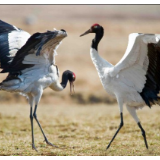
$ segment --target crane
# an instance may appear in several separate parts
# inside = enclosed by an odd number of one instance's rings
[[[41,98],[44,89],[48,87],[55,91],[62,91],[66,86],[69,80],[70,84],[70,89],[71,95],[74,90],[74,86],[73,82],[75,81],[76,77],[75,73],[69,70],[64,71],[62,75],[62,83],[59,82],[59,72],[58,68],[55,64],[55,55],[57,54],[56,50],[60,44],[63,38],[65,38],[67,35],[66,31],[62,29],[60,30],[49,31],[42,33],[35,33],[31,36],[27,32],[20,29],[3,21],[0,21],[0,68],[2,68],[1,73],[9,73],[5,80],[0,83],[0,90],[11,92],[17,92],[23,95],[27,98],[30,105],[30,113],[31,129],[32,145],[32,149],[37,150],[35,146],[34,140],[33,119],[34,117],[43,135],[45,142],[49,145],[57,147],[57,146],[49,142],[39,122],[36,114],[37,108]],[[32,110],[35,105],[34,111]]]
[[[90,51],[90,55],[94,65],[97,71],[103,87],[108,93],[116,98],[118,103],[120,114],[120,124],[116,132],[108,145],[106,149],[108,149],[118,133],[124,124],[123,119],[123,104],[126,104],[126,107],[130,114],[136,122],[140,129],[143,137],[146,148],[148,149],[148,147],[145,130],[143,128],[137,115],[136,110],[143,107],[147,105],[151,108],[155,104],[160,104],[160,98],[158,95],[160,88],[160,35],[156,34],[151,34],[133,33],[129,35],[129,40],[127,48],[125,53],[121,60],[115,65],[113,65],[101,57],[98,53],[98,45],[104,34],[104,30],[102,26],[96,23],[91,26],[89,30],[80,35],[81,36],[91,33],[95,33],[95,37],[92,41]]]

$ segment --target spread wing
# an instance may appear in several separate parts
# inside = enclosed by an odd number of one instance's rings
[[[55,30],[53,31],[49,31],[42,33],[36,33],[31,36],[26,43],[17,53],[10,65],[7,71],[4,70],[4,72],[15,73],[32,74],[36,75],[34,74],[38,73],[39,74],[44,74],[44,71],[47,69],[48,72],[48,67],[52,64],[54,64],[54,57],[56,53],[56,50],[62,39],[66,37],[68,35],[67,34],[64,30],[57,31],[59,30]],[[43,72],[40,71],[42,71],[43,69]]]
[[[148,106],[152,106],[150,105],[159,99],[158,94],[160,90],[160,40],[159,42],[160,35],[152,34],[140,34],[134,33],[136,34],[131,34],[129,37],[129,41],[127,49],[124,55],[120,61],[113,67],[109,74],[113,77],[113,76],[117,75],[118,79],[123,83],[137,90]]]
[[[30,36],[30,34],[29,33],[22,30],[1,20],[0,21],[0,68],[4,69],[8,68],[9,65],[13,59],[13,58],[17,52],[26,42]]]

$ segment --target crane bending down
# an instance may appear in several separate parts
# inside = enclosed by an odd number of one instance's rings
[[[32,143],[32,149],[37,150],[34,143],[33,120],[33,116],[37,122],[44,137],[46,144],[57,147],[49,142],[37,118],[36,112],[38,104],[40,101],[42,95],[45,88],[49,87],[53,90],[58,91],[62,91],[66,86],[68,81],[70,82],[70,86],[71,94],[74,87],[73,83],[77,76],[72,72],[68,70],[64,71],[62,77],[62,83],[59,82],[59,72],[57,67],[55,64],[55,58],[57,46],[60,44],[61,40],[67,36],[66,30],[59,30],[49,31],[42,33],[36,33],[30,36],[30,34],[16,27],[2,21],[0,21],[0,66],[3,70],[0,72],[3,73],[7,72],[9,73],[5,80],[0,83],[0,90],[3,90],[11,92],[18,92],[27,97],[30,105],[30,112]],[[32,111],[35,104],[34,112]]]
[[[91,58],[97,70],[99,77],[104,88],[109,94],[115,96],[117,100],[119,107],[121,122],[120,120],[120,125],[118,129],[108,145],[107,150],[123,125],[123,104],[126,104],[127,109],[138,125],[141,130],[144,140],[146,148],[148,148],[145,131],[142,126],[138,118],[135,110],[141,108],[147,105],[150,107],[155,104],[160,104],[160,98],[158,94],[160,90],[160,43],[159,38],[160,40],[160,35],[154,34],[150,34],[134,33],[129,35],[129,41],[127,49],[123,57],[115,66],[111,64],[101,57],[98,53],[98,45],[103,36],[104,32],[103,27],[98,24],[93,24],[91,28],[81,35],[79,36],[83,36],[89,33],[95,33],[95,37],[92,41],[90,52]]]

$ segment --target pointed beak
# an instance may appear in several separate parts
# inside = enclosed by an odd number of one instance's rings
[[[70,81],[70,95],[73,95],[75,93],[74,89],[74,85],[73,81]]]
[[[88,30],[82,34],[81,33],[80,37],[93,32],[92,31],[90,28],[89,30]]]

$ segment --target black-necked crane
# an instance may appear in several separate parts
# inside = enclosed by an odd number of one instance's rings
[[[98,45],[104,34],[104,28],[98,24],[93,24],[91,28],[81,35],[79,36],[83,36],[89,33],[95,33],[95,37],[92,41],[90,52],[91,58],[95,66],[102,84],[104,88],[108,93],[116,98],[119,106],[120,116],[121,119],[120,124],[116,132],[107,147],[108,149],[116,136],[123,125],[123,104],[126,104],[127,109],[138,125],[142,133],[144,140],[146,148],[148,148],[145,131],[142,126],[138,117],[137,116],[136,109],[142,108],[146,105],[150,107],[155,104],[160,104],[160,98],[158,94],[160,90],[160,43],[159,38],[160,40],[160,35],[155,34],[151,34],[133,33],[129,35],[129,40],[127,48],[125,53],[122,58],[115,66],[108,62],[104,59],[98,54]]]
[[[33,117],[37,122],[44,137],[45,142],[49,145],[57,147],[55,145],[49,142],[37,118],[36,111],[42,95],[45,88],[49,87],[55,91],[62,91],[66,87],[68,80],[70,83],[70,90],[72,94],[74,87],[73,83],[77,76],[72,72],[68,70],[64,71],[62,75],[62,83],[59,82],[59,72],[57,67],[55,64],[55,60],[56,50],[62,39],[67,36],[66,30],[59,30],[49,31],[42,33],[36,33],[30,36],[30,34],[14,26],[0,20],[0,64],[2,69],[1,73],[5,73],[8,72],[8,75],[5,80],[0,83],[0,90],[4,90],[10,92],[17,92],[21,94],[26,96],[30,105],[30,114],[32,142],[32,148],[37,151],[34,141],[33,122]],[[35,105],[34,111],[32,110]]]

